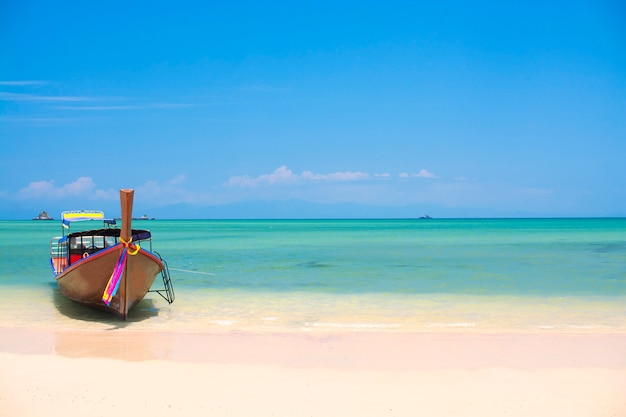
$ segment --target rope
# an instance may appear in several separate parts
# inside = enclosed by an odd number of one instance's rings
[[[128,241],[126,241],[120,236],[119,240],[124,247],[128,249],[128,254],[131,255],[135,255],[139,252],[140,248],[140,247],[137,243],[137,245],[131,243],[132,241],[132,236],[130,237]]]
[[[192,273],[199,274],[215,276],[216,274],[208,272],[204,272],[198,271],[189,270],[173,268],[168,268],[171,270],[182,272]]]

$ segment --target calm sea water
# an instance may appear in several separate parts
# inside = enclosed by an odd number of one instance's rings
[[[178,300],[170,306],[153,292],[131,314],[130,322],[135,328],[184,329],[196,331],[267,330],[308,331],[342,329],[356,330],[424,331],[457,329],[528,331],[555,329],[562,331],[623,331],[626,327],[626,219],[437,219],[429,220],[171,220],[135,221],[133,226],[153,231],[153,248],[168,261]],[[0,299],[1,320],[14,324],[95,327],[117,325],[114,319],[66,301],[59,293],[49,267],[49,238],[60,235],[61,227],[58,221],[0,221],[0,288],[6,295]],[[162,286],[158,277],[154,287]]]

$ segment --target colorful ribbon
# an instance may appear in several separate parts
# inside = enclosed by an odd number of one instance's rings
[[[108,306],[110,305],[112,299],[116,294],[119,288],[120,283],[122,274],[125,268],[128,250],[124,248],[113,271],[105,289],[102,297],[102,301]]]
[[[127,259],[127,254],[131,255],[135,255],[139,252],[140,246],[132,244],[132,237],[127,241],[120,237],[121,244],[124,247],[106,286],[101,300],[108,306],[110,305],[112,299],[117,293],[125,267]]]

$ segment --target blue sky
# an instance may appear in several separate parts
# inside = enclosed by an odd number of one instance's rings
[[[45,209],[56,218],[61,210],[102,209],[113,216],[119,214],[118,188],[135,188],[135,213],[167,218],[377,217],[419,217],[604,216],[626,216],[626,6],[620,1],[421,2],[417,1],[177,2],[64,2],[4,0],[0,6],[0,219],[30,218]]]

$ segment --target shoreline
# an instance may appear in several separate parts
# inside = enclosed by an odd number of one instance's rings
[[[130,329],[141,332],[166,332],[172,330],[187,333],[230,333],[237,332],[260,333],[359,333],[363,332],[402,333],[547,334],[626,334],[626,321],[623,307],[626,302],[626,296],[617,295],[612,297],[586,296],[545,297],[535,296],[490,296],[443,294],[416,295],[412,294],[327,294],[296,292],[287,295],[267,292],[216,290],[201,293],[182,290],[176,304],[172,307],[155,295],[146,296],[133,310],[127,321],[120,321],[113,317],[77,304],[62,296],[55,283],[35,288],[24,286],[3,286],[4,302],[0,304],[0,327],[18,327],[48,329],[100,330],[104,331]]]
[[[8,416],[56,416],[109,415],[116,410],[125,415],[140,413],[154,416],[203,415],[236,416],[333,416],[337,415],[380,416],[502,416],[549,415],[553,417],[616,416],[626,413],[626,334],[572,334],[566,333],[522,334],[513,333],[483,334],[468,332],[447,333],[355,332],[240,332],[199,333],[121,328],[111,330],[47,329],[0,326],[0,414]]]

